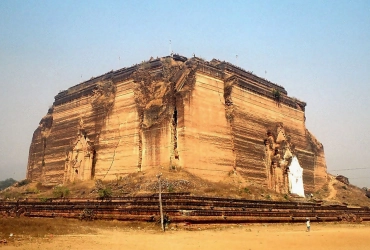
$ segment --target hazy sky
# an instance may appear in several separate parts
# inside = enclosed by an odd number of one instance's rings
[[[1,0],[0,5],[0,125],[0,180],[11,177],[19,180],[25,178],[29,148],[34,131],[59,92],[90,78],[155,57],[168,55],[171,47],[174,52],[190,57],[194,54],[209,60],[213,58],[228,61],[269,80],[285,87],[289,94],[306,102],[306,126],[324,145],[328,170],[331,174],[342,174],[350,178],[350,182],[361,187],[370,186],[370,153],[365,150],[370,137],[370,1],[280,1],[216,1],[74,1],[27,1]]]

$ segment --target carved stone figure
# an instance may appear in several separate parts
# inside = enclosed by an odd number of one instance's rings
[[[65,163],[65,167],[64,182],[72,182],[78,180],[90,180],[92,176],[93,164],[94,151],[93,146],[89,139],[84,132],[82,119],[81,118],[79,125],[78,133],[76,139],[72,143],[72,150],[67,153],[67,158]]]
[[[288,193],[288,176],[289,166],[293,155],[292,152],[291,145],[288,140],[282,123],[277,123],[276,133],[277,135],[275,139],[271,130],[267,131],[267,137],[264,141],[265,147],[265,163],[267,175],[268,188],[280,193]]]

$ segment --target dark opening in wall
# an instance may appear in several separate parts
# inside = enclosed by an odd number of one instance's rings
[[[46,144],[46,138],[42,138],[43,147],[42,156],[42,167],[46,166],[45,165],[45,158]]]
[[[177,111],[176,106],[173,114],[173,120],[172,118],[173,124],[173,133],[174,143],[173,141],[174,149],[174,155],[175,159],[179,159],[179,155],[177,149]]]
[[[97,159],[96,158],[96,151],[94,148],[93,153],[92,162],[91,175],[91,179],[94,179],[95,173],[95,168]]]

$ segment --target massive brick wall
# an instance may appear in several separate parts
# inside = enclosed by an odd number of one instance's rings
[[[291,142],[295,145],[298,152],[301,152],[300,149],[306,149],[307,145],[307,140],[305,137],[304,112],[276,102],[272,99],[249,92],[237,85],[233,88],[232,97],[235,108],[234,128],[235,136],[235,145],[237,156],[237,167],[239,172],[246,177],[263,185],[267,185],[266,180],[266,167],[264,164],[264,147],[263,140],[267,135],[267,130],[276,131],[276,127],[278,123],[282,123],[284,127],[286,134],[291,137]],[[313,183],[312,176],[313,174],[312,169],[313,165],[304,158],[299,155],[298,158],[304,167],[305,172],[304,177],[311,180],[305,183]]]
[[[323,147],[305,127],[305,103],[288,97],[284,88],[227,63],[216,61],[206,62],[197,58],[187,59],[182,57],[172,58],[169,57],[150,61],[130,68],[114,71],[75,86],[56,95],[53,107],[41,121],[39,127],[35,130],[30,149],[27,178],[49,184],[62,183],[68,181],[92,179],[115,179],[132,172],[161,167],[180,166],[196,175],[214,181],[220,181],[233,171],[247,180],[276,190],[276,185],[271,176],[276,168],[271,167],[277,156],[270,151],[278,148],[280,153],[291,152],[296,155],[304,171],[303,178],[306,191],[312,191],[326,183],[326,167]],[[269,149],[266,142],[271,144]]]
[[[179,129],[183,130],[182,135],[183,140],[178,143],[183,145],[183,151],[180,155],[180,159],[188,170],[195,174],[214,181],[220,180],[226,176],[228,172],[232,171],[234,158],[232,150],[231,132],[225,116],[225,109],[223,97],[223,81],[203,74],[197,74],[195,86],[189,101],[184,107],[184,127]]]
[[[96,142],[96,161],[94,177],[98,179],[114,179],[125,174],[134,172],[138,170],[138,132],[137,128],[139,119],[136,110],[136,106],[134,100],[133,85],[133,81],[131,80],[116,83],[117,88],[116,90],[114,104],[111,111],[107,114],[101,125],[96,125],[98,135],[95,140]],[[95,123],[96,124],[100,122],[99,118]]]

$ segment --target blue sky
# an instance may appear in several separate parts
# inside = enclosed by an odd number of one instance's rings
[[[174,52],[190,57],[194,54],[209,60],[213,58],[228,61],[280,85],[284,86],[290,95],[307,102],[306,115],[307,119],[306,126],[324,145],[329,173],[349,176],[351,184],[370,187],[370,154],[365,150],[370,138],[370,53],[370,1],[187,1],[24,1],[2,0],[0,4],[0,98],[1,129],[0,134],[0,180],[10,177],[17,179],[25,178],[29,147],[33,132],[54,101],[54,96],[60,91],[98,75],[143,61],[153,57],[169,55],[171,48]]]

